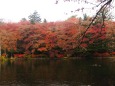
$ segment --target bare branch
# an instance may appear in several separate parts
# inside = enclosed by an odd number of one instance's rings
[[[98,15],[101,11],[101,10],[111,3],[113,1],[111,0],[110,0],[107,2],[102,6],[101,7],[98,12],[97,12],[95,16],[92,20],[91,22],[86,29],[82,35],[81,41],[79,42],[78,47],[79,48],[82,42],[83,38],[84,38],[86,33],[93,23],[96,19]],[[103,22],[104,24],[104,21]]]

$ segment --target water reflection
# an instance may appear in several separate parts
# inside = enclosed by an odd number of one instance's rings
[[[108,60],[70,60],[59,60],[41,59],[37,59],[27,60],[19,59],[15,61],[10,61],[2,63],[0,63],[0,86],[114,86],[115,84],[115,63]]]

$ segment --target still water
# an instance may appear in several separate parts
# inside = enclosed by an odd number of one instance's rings
[[[68,59],[57,59],[53,60],[49,59],[33,59],[29,60],[19,59],[18,60],[12,61],[12,60],[4,62],[0,62],[0,86],[115,86],[115,60],[113,59],[102,59],[88,60]]]

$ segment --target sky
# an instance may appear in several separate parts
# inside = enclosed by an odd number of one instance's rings
[[[35,11],[37,11],[40,16],[42,20],[45,19],[50,22],[51,21],[58,21],[65,20],[73,15],[77,15],[77,17],[82,17],[85,12],[87,12],[88,15],[94,15],[95,13],[94,11],[88,10],[94,5],[88,4],[86,5],[82,4],[78,4],[74,2],[65,2],[62,0],[60,0],[58,4],[55,4],[56,0],[0,0],[0,19],[3,19],[4,21],[11,22],[18,22],[23,18],[29,19],[28,18],[28,16],[34,12]],[[74,14],[74,12],[77,8],[81,8],[84,7],[88,9],[84,11],[76,11]]]

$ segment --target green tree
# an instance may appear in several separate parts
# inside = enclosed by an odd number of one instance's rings
[[[27,19],[26,18],[22,18],[21,21],[27,21]]]
[[[0,24],[3,24],[4,23],[4,19],[0,19]]]
[[[45,19],[42,21],[45,23],[47,23],[47,20]]]
[[[33,24],[41,22],[41,19],[37,11],[34,11],[34,13],[28,16],[30,22]]]
[[[83,15],[83,19],[84,21],[87,20],[88,17],[86,13],[84,14]]]

